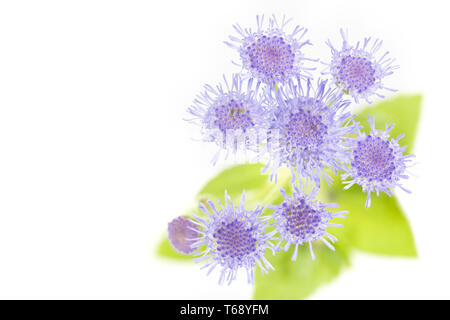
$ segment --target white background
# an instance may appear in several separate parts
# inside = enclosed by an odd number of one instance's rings
[[[450,298],[450,263],[447,232],[450,219],[448,200],[449,132],[449,48],[447,36],[450,25],[445,1],[210,1],[1,1],[0,6],[0,298],[135,298],[139,299],[172,298],[250,299],[252,289],[241,280],[226,288],[216,286],[217,274],[207,277],[198,265],[169,262],[154,257],[155,246],[166,230],[167,222],[193,205],[193,197],[205,181],[222,168],[210,166],[213,149],[191,140],[196,131],[183,121],[187,108],[204,83],[216,84],[221,75],[239,71],[229,62],[238,55],[223,44],[237,22],[244,26],[255,26],[255,14],[286,14],[309,29],[308,36],[316,46],[306,49],[309,55],[326,59],[330,54],[324,43],[328,37],[338,44],[338,27],[348,27],[352,41],[367,36],[380,37],[402,67],[387,82],[404,93],[423,93],[425,98],[415,149],[419,164],[413,169],[418,177],[409,184],[414,194],[397,193],[416,236],[419,259],[397,259],[361,254],[353,256],[353,265],[331,284],[318,291],[311,298]]]

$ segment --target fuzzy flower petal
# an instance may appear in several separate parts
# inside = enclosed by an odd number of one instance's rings
[[[359,132],[358,136],[350,140],[350,144],[352,148],[350,166],[346,173],[342,175],[342,180],[350,179],[344,182],[347,189],[356,184],[362,186],[362,190],[367,193],[366,208],[370,207],[371,199],[371,192],[379,193],[384,192],[390,196],[396,186],[409,193],[410,191],[404,188],[400,183],[401,179],[408,179],[407,170],[409,163],[414,155],[402,155],[405,150],[405,146],[401,147],[398,142],[404,135],[401,135],[394,139],[389,140],[390,137],[389,132],[394,125],[389,126],[386,124],[385,131],[375,129],[375,118],[369,116],[369,123],[372,130],[368,136],[363,132]]]
[[[245,193],[242,194],[241,202],[239,206],[235,206],[229,196],[225,192],[225,205],[220,204],[220,208],[216,208],[212,201],[207,201],[208,208],[203,203],[200,208],[208,215],[206,219],[195,217],[195,222],[202,230],[202,237],[192,245],[197,247],[205,244],[206,250],[195,252],[196,262],[203,261],[207,261],[203,268],[208,268],[208,274],[217,267],[221,268],[220,273],[219,284],[223,284],[226,280],[229,284],[236,279],[237,271],[242,268],[246,269],[249,283],[254,284],[254,269],[257,264],[263,273],[268,273],[267,269],[274,269],[265,257],[266,249],[273,249],[272,241],[274,232],[266,233],[267,221],[260,216],[264,207],[258,207],[254,210],[248,210],[244,207],[245,197]]]
[[[342,225],[331,223],[330,220],[335,217],[345,218],[347,211],[331,213],[326,209],[329,207],[336,207],[336,204],[324,204],[313,199],[317,194],[318,189],[314,189],[311,194],[303,193],[298,187],[294,186],[294,191],[292,196],[287,196],[284,190],[280,190],[284,197],[284,201],[280,205],[273,207],[274,211],[272,215],[275,222],[276,231],[282,236],[277,246],[278,248],[284,240],[284,250],[287,251],[291,245],[296,246],[291,260],[296,260],[299,245],[308,244],[313,261],[315,256],[311,246],[314,241],[320,240],[332,250],[334,251],[333,243],[338,239],[326,231],[327,227],[343,227]],[[330,244],[327,239],[332,242]]]
[[[243,143],[246,149],[252,149],[252,144],[251,133],[263,127],[267,126],[267,112],[262,106],[260,90],[260,85],[254,83],[253,78],[245,82],[238,74],[232,76],[230,84],[224,76],[224,81],[215,88],[209,85],[205,85],[205,91],[196,98],[193,105],[188,110],[189,114],[194,117],[187,120],[199,125],[201,129],[202,140],[208,142],[213,142],[219,147],[219,151],[213,159],[214,164],[217,160],[221,151],[237,153],[239,143]]]
[[[350,102],[342,99],[342,93],[327,88],[326,81],[319,80],[315,88],[308,79],[306,86],[302,87],[301,81],[296,82],[290,81],[288,85],[276,91],[272,100],[274,110],[272,122],[270,126],[272,143],[269,154],[270,158],[265,170],[271,166],[275,179],[279,167],[285,165],[291,169],[293,176],[297,175],[313,180],[318,186],[322,177],[330,184],[333,179],[323,170],[328,167],[334,172],[343,168],[342,163],[348,162],[348,148],[345,142],[347,135],[357,132],[358,124],[353,121],[353,116],[346,110]]]
[[[384,86],[383,82],[385,77],[391,75],[398,66],[394,64],[395,60],[388,57],[389,52],[385,52],[382,56],[377,56],[382,45],[382,41],[378,39],[371,42],[371,38],[365,38],[363,42],[357,42],[355,46],[351,46],[348,42],[348,35],[341,28],[340,32],[343,39],[342,49],[340,51],[332,45],[329,39],[326,44],[331,48],[332,57],[330,62],[322,63],[328,66],[321,74],[329,74],[335,86],[345,93],[351,95],[357,104],[361,99],[371,104],[370,98],[374,95],[383,98],[385,97],[380,93],[383,90],[395,91],[395,90]]]
[[[257,27],[255,31],[250,28],[243,28],[237,24],[233,26],[239,36],[230,36],[231,42],[224,42],[229,46],[238,51],[242,62],[236,64],[241,66],[245,74],[271,86],[275,86],[278,83],[283,83],[293,77],[311,78],[309,71],[316,69],[303,66],[306,60],[317,61],[305,57],[302,51],[304,46],[312,44],[307,40],[301,41],[308,29],[296,26],[291,33],[285,32],[290,20],[284,17],[280,22],[275,17],[269,18],[266,27],[264,17],[257,16]]]

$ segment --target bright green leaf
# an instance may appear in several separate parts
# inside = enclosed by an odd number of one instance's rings
[[[157,255],[161,257],[172,259],[181,260],[192,260],[192,256],[179,253],[172,247],[167,238],[168,237],[164,237],[159,244],[157,250]]]
[[[342,185],[337,180],[331,188],[324,185],[320,191],[325,201],[337,202],[340,206],[340,210],[350,210],[347,220],[337,221],[345,225],[344,229],[334,232],[338,237],[345,244],[363,251],[381,254],[412,257],[417,256],[413,235],[408,222],[395,197],[389,197],[383,193],[377,198],[373,193],[371,206],[368,210],[364,206],[366,194],[362,192],[360,187],[355,185],[348,190],[344,190]],[[411,152],[413,145],[420,113],[421,95],[410,95],[408,96],[401,96],[382,102],[374,107],[367,107],[356,116],[356,120],[363,126],[365,131],[369,133],[368,115],[375,116],[376,127],[383,130],[385,123],[389,124],[396,123],[390,134],[394,137],[404,133],[405,137],[400,141],[401,145],[407,145],[407,152]]]
[[[384,101],[372,107],[367,107],[360,112],[358,114],[355,118],[363,126],[366,133],[370,132],[370,128],[368,122],[368,116],[371,115],[375,116],[375,124],[377,129],[384,129],[385,123],[391,124],[395,123],[394,127],[390,133],[392,137],[396,137],[404,132],[405,137],[400,140],[400,145],[407,145],[406,153],[410,153],[412,150],[413,144],[417,129],[421,106],[422,97],[419,95],[403,95],[395,98]]]
[[[246,164],[236,165],[225,170],[220,173],[206,184],[198,194],[199,201],[210,200],[214,202],[218,199],[223,200],[225,189],[237,205],[239,203],[242,193],[245,188],[246,196],[246,207],[250,209],[258,204],[267,204],[278,198],[280,188],[288,188],[290,180],[290,171],[284,168],[279,170],[278,175],[277,183],[270,181],[270,175],[266,174],[261,174],[262,164]]]
[[[366,194],[361,192],[361,187],[355,185],[348,190],[343,190],[343,185],[337,182],[331,187],[323,186],[321,190],[321,197],[323,201],[330,202],[335,202],[339,204],[338,210],[348,210],[349,212],[346,219],[334,219],[334,222],[343,224],[345,228],[333,230],[332,234],[338,237],[339,241],[343,245],[363,251],[372,253],[408,257],[416,257],[417,255],[413,235],[409,223],[394,195],[390,197],[383,193],[378,198],[374,193],[372,196],[372,203],[369,209],[365,209],[365,198]]]
[[[312,261],[309,251],[308,245],[300,246],[296,262],[291,260],[293,249],[293,245],[288,252],[281,251],[274,256],[268,255],[267,257],[276,270],[262,276],[256,269],[254,299],[283,300],[292,300],[305,299],[320,286],[329,282],[335,278],[345,266],[349,265],[349,260],[345,250],[337,246],[335,253],[324,245],[318,243],[313,246],[316,260]]]
[[[227,190],[228,194],[233,198],[238,197],[242,194],[243,189],[250,191],[257,189],[265,185],[269,179],[268,175],[261,174],[262,164],[243,164],[241,165],[237,165],[224,170],[206,184],[199,193],[200,197],[202,195],[212,196],[217,199],[211,199],[209,200],[223,199],[225,190]]]

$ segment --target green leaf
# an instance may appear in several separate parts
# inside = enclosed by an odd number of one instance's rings
[[[366,194],[362,193],[361,187],[355,185],[348,190],[343,190],[343,185],[336,181],[333,186],[329,187],[324,184],[321,189],[322,200],[326,201],[337,202],[341,210],[349,210],[350,212],[347,219],[336,222],[344,224],[344,228],[335,232],[336,236],[346,245],[363,251],[380,254],[409,257],[417,257],[413,235],[408,222],[395,196],[389,197],[383,193],[377,198],[373,193],[371,206],[368,210],[364,207]],[[418,95],[405,95],[388,100],[372,107],[367,107],[356,116],[355,120],[360,122],[368,133],[370,129],[367,119],[369,115],[375,116],[376,128],[384,129],[385,123],[389,124],[396,123],[390,134],[394,137],[404,133],[405,137],[400,141],[402,145],[407,145],[407,152],[411,152],[413,145],[419,118],[422,97]]]
[[[333,280],[349,262],[348,256],[345,250],[337,246],[335,253],[320,243],[313,245],[316,260],[312,261],[307,244],[299,247],[298,255],[296,261],[290,261],[294,247],[287,252],[282,251],[273,256],[268,255],[267,257],[276,270],[262,276],[258,269],[255,278],[255,284],[254,299],[267,299],[294,300],[306,298],[319,287]]]
[[[206,184],[198,194],[198,201],[211,200],[215,203],[217,199],[223,200],[225,189],[236,204],[240,203],[240,199],[244,189],[246,193],[246,208],[251,209],[258,204],[266,204],[273,203],[274,199],[279,199],[280,192],[279,191],[280,188],[290,188],[290,170],[283,168],[278,171],[277,183],[270,181],[270,174],[261,174],[262,164],[257,163],[255,164],[246,164],[236,165],[225,170],[220,173]]]
[[[355,118],[363,126],[366,133],[370,132],[370,128],[368,122],[368,116],[371,115],[375,116],[375,124],[377,129],[384,129],[385,123],[390,124],[395,123],[394,127],[390,133],[392,137],[396,137],[404,132],[405,136],[400,142],[401,145],[407,145],[406,152],[409,153],[412,151],[413,144],[416,134],[420,112],[422,99],[421,95],[403,95],[382,102],[373,107],[367,107],[360,112],[358,114]]]
[[[369,209],[365,209],[365,195],[361,191],[361,187],[357,186],[353,186],[348,190],[343,190],[343,185],[337,183],[330,188],[324,186],[322,192],[326,194],[325,200],[329,202],[337,202],[339,206],[338,210],[348,210],[349,212],[346,219],[333,219],[338,223],[343,224],[344,228],[336,230],[333,233],[339,240],[342,244],[362,251],[379,254],[408,257],[416,257],[417,255],[413,234],[408,221],[394,195],[390,197],[383,193],[378,198],[374,193],[372,196],[372,203]]]
[[[225,190],[226,190],[233,200],[239,199],[244,188],[248,194],[264,186],[269,180],[269,175],[261,174],[262,164],[256,163],[258,164],[245,164],[233,166],[221,172],[204,186],[199,193],[199,197],[205,196],[212,200],[223,199]],[[210,198],[214,196],[214,199]]]
[[[157,248],[157,255],[161,257],[166,258],[178,260],[192,260],[192,256],[179,253],[173,248],[167,238],[167,236],[165,236],[160,242]]]

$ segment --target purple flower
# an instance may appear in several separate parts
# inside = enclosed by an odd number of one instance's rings
[[[221,208],[217,210],[212,201],[206,201],[212,212],[211,213],[203,203],[199,206],[207,215],[206,219],[195,217],[195,222],[203,229],[201,238],[192,245],[196,247],[203,245],[207,246],[205,250],[198,251],[193,255],[201,257],[195,258],[195,262],[206,261],[206,264],[201,268],[208,268],[208,275],[217,267],[221,267],[219,285],[226,281],[230,284],[236,277],[238,269],[242,268],[246,269],[249,283],[254,283],[254,269],[255,265],[259,266],[263,274],[268,272],[267,269],[274,269],[264,256],[267,249],[273,249],[273,244],[269,241],[273,239],[273,234],[276,232],[265,233],[267,222],[267,218],[261,218],[260,216],[264,208],[259,206],[254,210],[248,210],[244,207],[245,197],[245,193],[242,194],[241,202],[239,206],[234,206],[232,201],[225,191],[225,204],[224,206],[219,202]]]
[[[321,74],[330,74],[333,82],[339,88],[345,93],[351,95],[357,104],[361,98],[371,104],[370,97],[374,95],[383,98],[385,97],[379,93],[384,89],[394,91],[396,90],[384,86],[383,81],[385,77],[391,75],[398,65],[393,65],[395,60],[387,57],[389,52],[385,52],[381,57],[376,56],[381,47],[382,41],[377,39],[370,44],[370,38],[365,38],[362,43],[357,42],[355,47],[348,44],[348,36],[342,29],[340,30],[343,40],[342,50],[337,50],[328,39],[327,44],[331,49],[332,57],[330,63],[323,63],[328,66]]]
[[[315,89],[308,79],[306,88],[303,88],[299,80],[296,85],[292,80],[286,86],[277,90],[272,99],[273,109],[273,117],[270,129],[271,145],[269,152],[270,159],[264,171],[272,166],[272,175],[276,177],[279,166],[286,165],[291,169],[293,177],[299,175],[312,180],[319,186],[321,176],[330,184],[332,179],[328,173],[323,170],[328,167],[334,172],[342,168],[342,163],[348,161],[348,148],[345,143],[346,136],[356,132],[358,125],[352,121],[353,116],[346,110],[350,102],[342,99],[342,93],[326,88],[326,81],[318,81]]]
[[[368,136],[363,132],[359,132],[358,136],[350,140],[350,144],[352,148],[350,167],[345,174],[342,175],[342,179],[352,179],[344,182],[346,190],[355,184],[362,186],[362,190],[367,193],[366,208],[370,207],[371,199],[371,192],[384,192],[390,196],[396,186],[409,193],[411,193],[400,184],[400,179],[408,179],[406,172],[408,165],[414,155],[403,155],[406,146],[400,147],[398,141],[405,135],[403,134],[394,139],[389,140],[389,131],[394,127],[393,123],[391,126],[386,125],[385,131],[375,129],[375,119],[369,116],[369,123],[372,130]]]
[[[219,151],[214,158],[212,162],[216,162],[222,150],[225,150],[228,156],[229,150],[236,154],[239,143],[243,142],[244,148],[251,149],[252,139],[249,139],[250,131],[264,127],[267,120],[267,113],[261,104],[259,84],[254,85],[252,78],[245,82],[247,88],[243,88],[244,82],[239,75],[236,74],[232,77],[230,85],[224,76],[224,85],[220,84],[215,88],[209,85],[205,85],[205,91],[196,97],[193,105],[187,111],[195,117],[187,120],[195,123],[201,127],[202,139],[207,142],[215,142],[219,147]]]
[[[261,17],[257,16],[257,28],[254,32],[251,28],[244,29],[237,24],[233,26],[239,37],[230,36],[231,42],[224,42],[229,46],[235,49],[239,52],[241,60],[240,65],[247,75],[267,84],[274,87],[278,83],[283,83],[293,77],[310,77],[309,70],[314,70],[314,68],[307,68],[303,65],[305,60],[318,61],[305,58],[302,52],[303,46],[311,44],[308,40],[303,41],[301,40],[307,31],[307,29],[296,26],[291,33],[287,33],[285,29],[289,21],[284,16],[280,24],[274,16],[268,19],[268,26],[264,25],[264,16]]]
[[[277,246],[278,248],[284,240],[284,250],[287,251],[291,245],[295,245],[295,249],[291,259],[296,261],[298,250],[298,246],[308,242],[312,259],[316,259],[312,247],[312,241],[320,240],[332,250],[335,250],[332,244],[327,241],[325,237],[333,243],[338,239],[326,231],[326,227],[343,227],[342,225],[331,223],[330,220],[335,217],[345,218],[349,211],[343,211],[335,213],[331,213],[326,209],[329,207],[339,207],[335,203],[326,204],[313,200],[317,193],[318,189],[314,189],[311,194],[304,193],[298,188],[295,185],[293,195],[288,197],[283,189],[280,190],[285,199],[280,205],[272,207],[274,211],[272,215],[275,222],[276,231],[280,234],[281,238]]]
[[[199,229],[197,225],[196,225],[187,218],[182,216],[174,219],[168,224],[168,237],[169,241],[175,250],[181,253],[186,254],[190,254],[196,249],[192,245],[195,239],[199,238]]]

